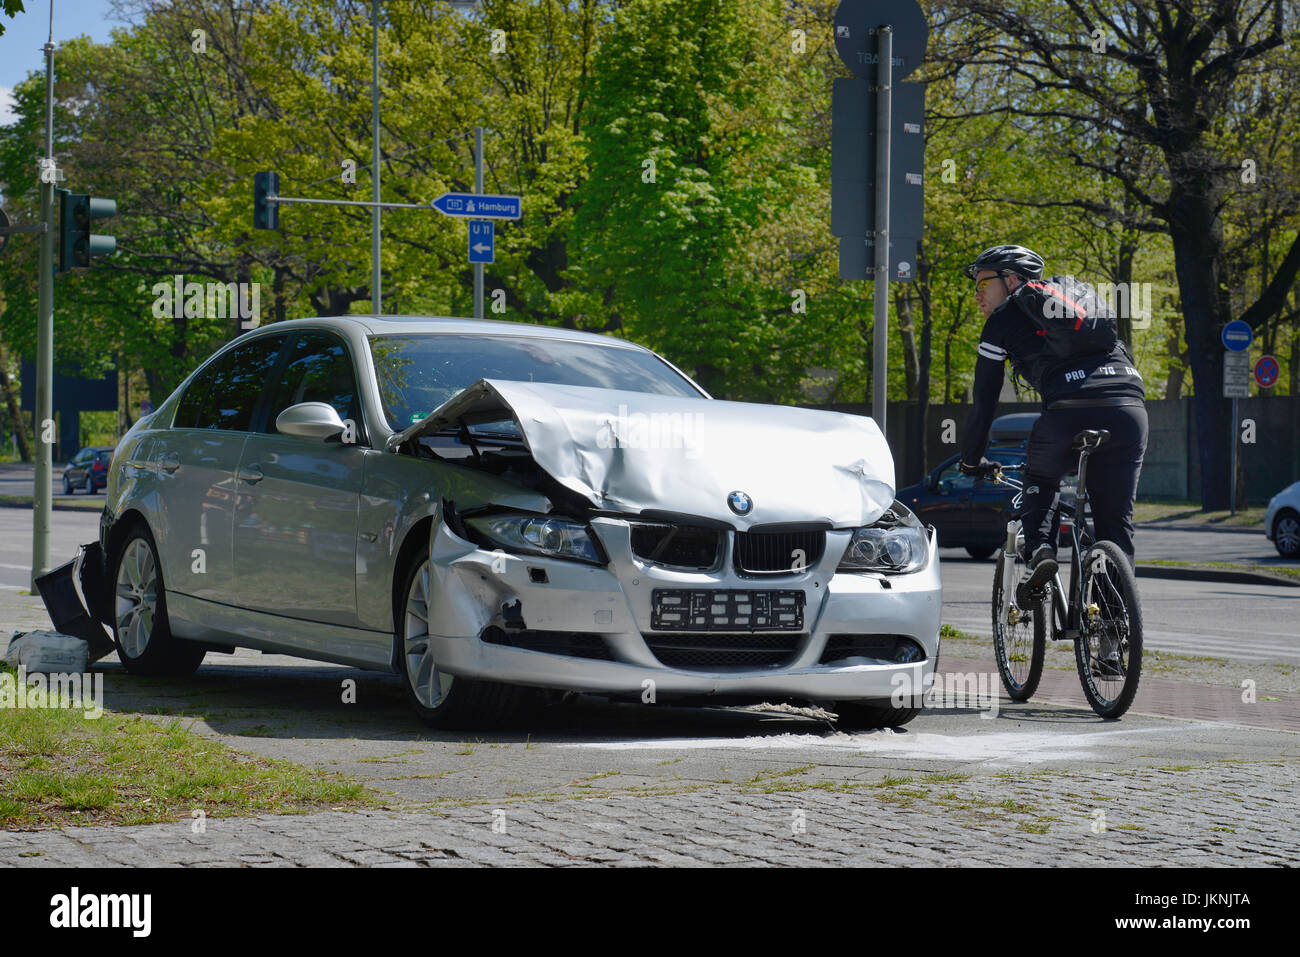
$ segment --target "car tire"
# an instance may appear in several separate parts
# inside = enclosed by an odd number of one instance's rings
[[[1291,509],[1282,509],[1275,518],[1272,530],[1272,538],[1279,555],[1285,558],[1300,558],[1300,514]]]
[[[418,552],[407,562],[399,595],[403,597],[394,609],[394,623],[400,672],[408,700],[421,721],[428,727],[451,730],[478,730],[508,726],[520,717],[530,696],[527,688],[455,676],[439,671],[429,652],[428,635],[428,603],[431,584],[430,563],[427,553]]]
[[[66,474],[63,475],[63,494],[69,496],[74,494],[74,490]]]
[[[917,707],[896,708],[888,704],[878,705],[845,702],[836,704],[833,709],[837,714],[836,726],[846,730],[869,730],[903,726],[915,718],[921,709]]]
[[[89,495],[92,495],[96,493],[93,476],[88,473],[85,480],[84,487],[85,492]]]
[[[996,550],[996,547],[967,547],[966,550],[969,556],[973,559],[980,561],[986,560],[991,557]]]
[[[206,653],[204,646],[175,638],[170,631],[166,605],[166,593],[154,539],[146,525],[137,521],[117,545],[111,562],[112,612],[111,630],[119,659],[128,673],[150,676],[185,676],[193,673],[200,665]]]

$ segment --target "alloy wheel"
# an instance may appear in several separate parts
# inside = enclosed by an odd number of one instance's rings
[[[430,562],[426,559],[417,570],[413,578],[404,604],[403,635],[406,673],[417,701],[423,708],[436,709],[445,702],[454,681],[453,676],[439,670],[433,658],[428,624],[429,614]]]
[[[157,606],[157,592],[158,576],[152,550],[143,538],[135,538],[127,546],[120,563],[116,583],[115,616],[118,637],[123,650],[129,657],[136,658],[144,653],[152,635]]]

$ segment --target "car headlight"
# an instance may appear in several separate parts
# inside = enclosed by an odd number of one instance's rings
[[[466,526],[481,538],[480,544],[503,548],[508,551],[603,564],[603,559],[585,524],[568,519],[533,515],[500,514],[469,517],[465,519]]]
[[[849,572],[872,571],[897,574],[915,571],[925,564],[928,551],[928,534],[914,514],[896,500],[873,526],[856,529],[839,565],[838,571]]]

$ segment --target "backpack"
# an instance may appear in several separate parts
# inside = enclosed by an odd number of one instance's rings
[[[1044,337],[1046,351],[1055,358],[1065,359],[1088,355],[1110,354],[1118,342],[1118,326],[1116,317],[1108,305],[1089,284],[1068,276],[1054,276],[1039,280],[1026,280],[1014,290],[1010,297],[1038,328],[1038,334]]]

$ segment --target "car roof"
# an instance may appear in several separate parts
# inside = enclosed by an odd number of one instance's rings
[[[365,334],[375,336],[410,334],[445,334],[528,337],[584,342],[648,352],[647,348],[624,339],[555,326],[548,326],[503,320],[469,319],[460,317],[347,315],[343,316],[306,318],[278,322],[259,327],[259,331],[270,330],[282,331],[299,327],[335,328],[341,331],[361,329]]]

